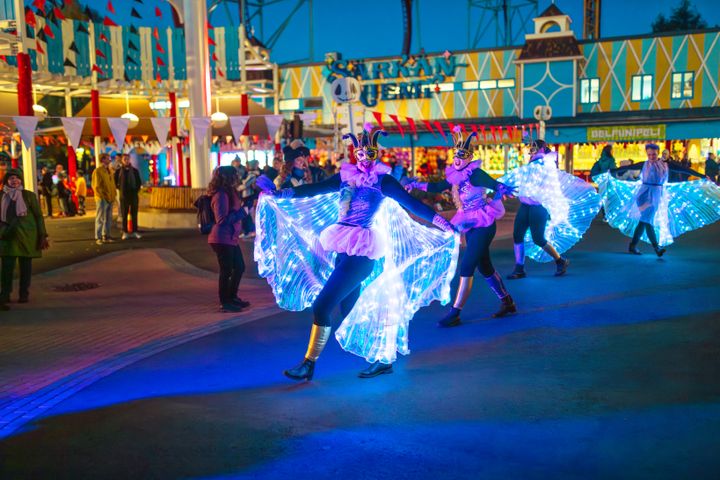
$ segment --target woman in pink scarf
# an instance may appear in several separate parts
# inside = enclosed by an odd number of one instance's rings
[[[31,263],[33,258],[40,258],[42,250],[48,249],[49,244],[41,210],[37,197],[33,192],[25,190],[22,183],[22,172],[18,169],[12,169],[7,172],[4,185],[0,194],[0,256],[1,260],[0,287],[0,308],[7,310],[7,304],[10,300],[13,276],[16,263],[20,265],[19,294],[18,303],[27,303],[29,299],[29,291],[31,275]]]

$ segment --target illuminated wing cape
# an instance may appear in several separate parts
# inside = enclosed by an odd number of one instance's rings
[[[663,191],[654,219],[653,225],[660,245],[665,246],[673,243],[674,239],[684,233],[711,224],[720,219],[720,188],[710,181],[704,179],[700,180],[664,184]],[[639,221],[635,200],[638,191],[642,186],[642,181],[628,181],[616,179],[607,172],[594,178],[598,184],[608,223],[631,238]],[[649,244],[647,236],[644,232],[641,239]]]
[[[500,182],[516,188],[516,195],[520,197],[528,197],[540,203],[549,213],[550,217],[545,229],[545,238],[561,255],[577,243],[590,226],[600,207],[601,199],[593,186],[579,178],[559,170],[556,165],[556,152],[551,152],[543,158],[515,169],[497,180]],[[525,251],[527,256],[538,262],[548,262],[553,259],[532,241],[529,230],[525,237]]]
[[[363,282],[360,296],[354,307],[336,331],[336,337],[342,348],[371,362],[393,363],[398,353],[408,354],[408,332],[409,322],[419,308],[438,300],[445,304],[450,301],[450,284],[456,269],[459,246],[459,235],[424,226],[413,220],[395,200],[385,197],[375,217],[374,221],[386,235],[388,254],[377,262],[371,276]],[[257,209],[255,249],[255,257],[260,275],[268,280],[280,308],[297,311],[310,307],[332,272],[336,253],[324,251],[318,239],[321,231],[338,220],[340,193],[330,193],[307,198],[280,199],[267,195],[261,196]]]

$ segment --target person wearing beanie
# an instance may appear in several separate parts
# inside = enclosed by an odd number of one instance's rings
[[[27,303],[29,299],[29,292],[32,270],[32,259],[41,257],[42,251],[49,247],[48,238],[41,209],[37,197],[34,193],[23,188],[23,175],[20,169],[9,169],[6,175],[4,185],[0,193],[0,305],[4,305],[6,310],[11,296],[14,270],[17,263],[20,270],[18,303]]]

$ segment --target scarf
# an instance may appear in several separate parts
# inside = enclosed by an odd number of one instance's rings
[[[3,187],[4,196],[0,205],[0,221],[5,222],[7,221],[7,213],[10,202],[14,201],[16,206],[16,214],[19,218],[27,215],[27,208],[22,195],[23,188],[12,188],[7,185]]]

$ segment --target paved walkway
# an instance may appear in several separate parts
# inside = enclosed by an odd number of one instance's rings
[[[0,437],[10,433],[23,424],[94,381],[138,360],[186,341],[246,322],[277,311],[268,287],[261,281],[243,282],[242,295],[252,300],[252,308],[240,314],[219,313],[214,295],[217,280],[214,274],[192,267],[170,250],[136,250],[115,253],[35,277],[33,281],[31,303],[24,305],[12,304],[12,310],[0,314]],[[77,292],[56,291],[56,287],[79,282],[100,284],[99,288]]]

